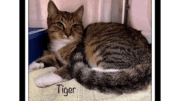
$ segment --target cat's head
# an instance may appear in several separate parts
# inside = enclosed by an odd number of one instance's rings
[[[83,28],[82,20],[84,8],[83,6],[80,6],[77,10],[73,12],[59,11],[54,2],[50,0],[48,4],[48,18],[47,16],[48,31],[50,40],[54,41],[55,40],[64,39],[73,40],[71,41],[75,41],[80,40],[83,34],[84,29]]]

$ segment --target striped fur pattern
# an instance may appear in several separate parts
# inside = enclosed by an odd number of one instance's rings
[[[86,29],[86,31],[84,39],[81,44],[79,44],[71,57],[71,68],[69,68],[72,77],[76,79],[79,83],[85,86],[86,88],[99,90],[100,92],[107,93],[114,93],[119,94],[128,93],[140,90],[146,89],[151,82],[151,51],[149,48],[147,40],[142,36],[141,32],[129,27],[116,23],[97,23],[89,25]],[[114,69],[114,71],[111,70]]]

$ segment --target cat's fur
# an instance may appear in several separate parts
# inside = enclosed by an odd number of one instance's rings
[[[76,20],[72,21],[73,22],[79,21],[78,26],[78,31],[74,36],[78,36],[76,40],[71,42],[67,41],[62,48],[57,48],[63,45],[57,41],[63,42],[62,41],[64,37],[66,41],[67,36],[71,37],[72,33],[71,34],[67,31],[60,27],[56,25],[59,20],[62,21],[61,16],[65,17],[67,22],[63,24],[71,23],[67,19],[74,18],[70,15],[74,13],[58,11],[55,5],[52,1],[49,1],[48,8],[48,26],[49,36],[51,41],[58,40],[54,42],[57,42],[59,46],[55,46],[52,50],[53,54],[45,56],[37,60],[30,66],[33,70],[37,65],[37,68],[43,68],[49,66],[54,66],[59,68],[52,73],[41,75],[36,81],[36,85],[40,87],[45,87],[57,83],[66,81],[75,78],[78,82],[84,86],[89,89],[95,89],[105,93],[116,93],[118,94],[127,93],[144,89],[151,83],[151,51],[149,48],[147,40],[143,36],[140,31],[134,29],[126,26],[122,24],[114,23],[95,23],[88,26],[85,31],[83,36],[82,18],[83,12],[83,5],[75,12]],[[58,39],[59,35],[61,37]]]
[[[116,23],[96,23],[89,25],[86,29],[84,40],[82,43],[78,45],[71,57],[71,68],[69,69],[72,77],[76,79],[79,83],[83,85],[89,89],[96,89],[101,92],[110,93],[119,93],[117,94],[127,93],[144,89],[151,83],[151,51],[148,44],[147,40],[142,36],[141,32],[129,27]]]

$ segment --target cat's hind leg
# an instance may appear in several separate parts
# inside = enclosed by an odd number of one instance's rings
[[[58,75],[53,72],[50,73],[41,75],[37,78],[35,82],[36,86],[41,87],[45,87],[55,84],[66,81],[62,78],[62,77]]]
[[[70,73],[64,65],[63,67],[59,68],[56,70],[50,73],[41,75],[36,79],[35,84],[39,87],[44,87],[51,86],[51,85],[67,81],[71,79]]]

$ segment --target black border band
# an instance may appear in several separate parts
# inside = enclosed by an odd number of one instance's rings
[[[19,64],[20,64],[19,71],[20,75],[19,73],[20,80],[18,81],[20,81],[19,86],[20,91],[18,92],[20,93],[19,96],[20,101],[25,101],[25,66],[26,68],[25,63],[25,34],[28,34],[26,33],[25,32],[25,27],[26,29],[25,22],[25,0],[21,0],[19,1],[20,5],[20,9],[19,7],[20,13],[19,17],[20,25],[19,29],[20,31],[19,38],[20,38],[19,42],[20,46],[19,52],[20,56],[19,58],[20,58]]]
[[[161,35],[161,30],[160,25],[161,27],[160,23],[161,25],[161,18],[160,20],[161,16],[161,0],[155,0],[155,100],[157,101],[161,101],[161,97],[160,95],[161,91],[160,93],[161,89],[160,86],[161,84],[160,79],[161,81],[160,77],[161,79],[160,75],[161,75],[160,69],[161,71],[160,59],[161,55],[160,50],[161,52],[161,45],[160,41],[161,43],[161,37],[160,39]]]

